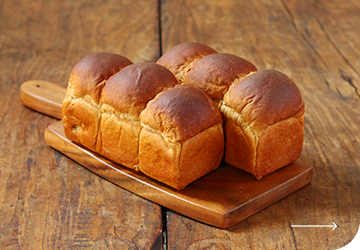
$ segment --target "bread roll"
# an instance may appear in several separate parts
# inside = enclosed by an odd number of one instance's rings
[[[172,87],[178,83],[173,74],[164,67],[153,63],[136,63],[128,66],[112,76],[107,82],[103,90],[102,98],[100,132],[100,136],[102,144],[98,151],[101,154],[123,165],[139,171],[138,149],[139,149],[140,120],[139,116],[141,112],[146,106],[149,101],[155,97],[158,93],[167,88]]]
[[[196,61],[205,56],[212,54],[217,53],[214,49],[202,44],[194,42],[189,42],[178,45],[174,47],[158,59],[157,63],[164,66],[170,70],[175,76],[178,80],[179,83],[183,83],[184,75],[187,71],[191,63]]]
[[[176,189],[180,189],[214,169],[220,165],[224,150],[224,136],[222,126],[222,118],[220,112],[207,94],[194,86],[174,86],[178,84],[177,79],[167,68],[155,63],[141,63],[133,64],[127,59],[117,55],[106,53],[98,53],[87,56],[76,64],[71,74],[66,97],[63,104],[63,121],[65,133],[68,138],[114,161],[137,171],[141,171],[147,175]]]
[[[285,75],[275,70],[261,70],[250,75],[242,79],[238,82],[230,86],[229,90],[225,95],[220,108],[224,118],[224,126],[226,145],[225,155],[224,160],[229,164],[244,170],[250,173],[259,179],[272,172],[295,161],[300,155],[302,149],[304,133],[304,116],[305,110],[299,89],[291,79]]]
[[[222,53],[217,53],[206,56],[192,63],[184,74],[184,84],[190,84],[198,87],[207,92],[214,101],[218,104],[228,89],[231,84],[250,73],[258,70],[253,64],[242,58],[234,55]]]
[[[242,58],[233,55],[221,53],[203,53],[204,47],[207,51],[211,51],[207,46],[196,43],[183,43],[165,53],[157,62],[175,73],[179,83],[197,86],[206,92],[215,102],[221,111],[224,121],[225,147],[225,154],[224,161],[231,165],[244,170],[250,173],[259,179],[296,160],[301,153],[304,133],[304,105],[299,90],[293,81],[282,73],[272,70],[268,70],[257,72],[257,68],[253,64]],[[177,55],[181,55],[178,59],[173,59]],[[202,55],[196,57],[191,55]]]
[[[69,78],[66,96],[62,104],[63,122],[64,130],[67,137],[71,140],[85,146],[94,151],[98,151],[99,147],[99,125],[101,116],[100,107],[100,101],[102,89],[109,78],[126,66],[132,64],[131,60],[116,54],[103,52],[88,55],[79,61],[74,67]]]
[[[200,88],[210,95],[217,105],[232,83],[252,72],[257,71],[257,68],[250,62],[240,57],[225,53],[217,53],[216,51],[205,45],[193,42],[189,42],[178,45],[171,49],[158,59],[157,63],[169,69],[176,77],[180,84],[187,84],[196,86]]]
[[[140,136],[140,147],[139,152],[140,170],[147,175],[167,184],[177,189],[181,189],[190,183],[216,168],[220,165],[223,156],[224,146],[224,138],[222,126],[222,118],[220,113],[214,103],[205,92],[193,86],[187,85],[178,85],[157,95],[147,106],[140,116],[143,127]]]

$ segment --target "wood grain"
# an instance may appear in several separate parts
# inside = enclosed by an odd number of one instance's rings
[[[41,113],[58,119],[62,119],[62,102],[65,97],[66,93],[66,89],[56,84],[50,82],[38,80],[30,80],[21,84],[20,91],[20,99],[24,105]]]
[[[61,87],[65,87],[72,68],[80,58],[93,52],[107,51],[121,54],[134,61],[152,61],[159,56],[157,1],[68,1],[45,1],[41,0],[27,1],[15,0],[13,1],[0,1],[0,126],[0,249],[161,249],[163,241],[162,211],[161,207],[120,188],[88,171],[68,158],[52,149],[45,143],[44,136],[45,128],[56,120],[27,108],[20,101],[20,84],[31,79],[39,79],[58,83]]]
[[[231,166],[224,164],[218,169],[190,184],[182,190],[178,191],[154,180],[142,174],[110,161],[98,154],[94,153],[83,147],[72,142],[66,138],[63,128],[62,121],[49,125],[45,132],[45,140],[50,146],[66,155],[91,171],[119,186],[149,200],[194,219],[221,228],[226,228],[239,222],[299,189],[310,182],[312,178],[312,167],[299,160],[266,177],[259,181],[249,174]]]
[[[356,1],[350,1],[345,4],[339,0],[325,1],[321,0],[315,1],[188,1],[162,1],[162,43],[164,52],[181,42],[196,41],[207,44],[220,52],[235,54],[251,61],[260,69],[276,69],[288,75],[296,82],[300,89],[306,104],[305,129],[305,143],[300,159],[314,164],[314,178],[310,185],[251,217],[228,230],[219,230],[199,224],[170,211],[167,215],[167,226],[169,249],[199,249],[211,247],[222,249],[334,249],[344,246],[352,240],[359,228],[360,220],[360,134],[360,100],[359,96],[360,78],[358,67],[360,55],[359,46],[360,4]],[[339,230],[290,228],[290,224],[331,224],[332,220],[339,225]]]
[[[310,182],[312,178],[312,167],[299,160],[259,181],[249,174],[223,163],[220,168],[205,176],[180,191],[175,190],[152,179],[139,172],[134,171],[113,162],[100,155],[70,141],[65,135],[62,120],[49,126],[45,131],[45,140],[50,146],[71,158],[86,168],[107,180],[138,195],[196,220],[221,228],[227,228],[245,219],[277,201],[294,192]],[[20,90],[23,103],[33,109],[48,115],[61,118],[61,108],[66,90],[50,82],[32,80],[22,84]]]
[[[352,240],[359,227],[360,213],[360,178],[359,77],[360,5],[358,1],[323,0],[307,1],[284,0],[240,1],[231,0],[219,1],[160,1],[161,7],[154,1],[72,1],[15,0],[0,2],[0,141],[0,247],[10,249],[107,248],[112,249],[161,248],[161,230],[167,230],[167,249],[198,249],[202,247],[225,249],[330,249],[342,247]],[[305,143],[301,159],[315,167],[313,182],[297,192],[227,230],[218,230],[168,210],[164,228],[161,222],[161,208],[134,195],[92,174],[46,145],[42,131],[55,120],[23,107],[20,101],[19,85],[30,79],[39,79],[56,83],[65,88],[72,67],[82,57],[92,52],[108,51],[122,54],[135,62],[156,60],[162,52],[179,43],[191,40],[202,42],[222,52],[237,54],[253,62],[259,69],[272,68],[288,74],[298,85],[306,102]],[[332,220],[339,226],[336,230],[291,228],[290,224],[331,224]],[[161,22],[158,26],[159,13]]]

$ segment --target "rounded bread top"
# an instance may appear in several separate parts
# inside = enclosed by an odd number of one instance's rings
[[[104,52],[100,52],[98,53],[94,53],[84,57],[76,64],[72,70],[69,80],[69,88],[73,90],[76,95],[81,96],[86,95],[90,95],[96,103],[99,103],[101,94],[102,88],[104,84],[110,77],[123,68],[133,63],[130,60],[120,55],[112,53]]]
[[[172,141],[184,141],[213,126],[222,123],[222,117],[218,108],[208,95],[200,89],[190,85],[176,85],[176,86],[158,94],[153,100],[149,102],[147,106],[140,115],[140,119],[143,124],[147,125],[156,130],[160,131],[164,136]]]
[[[188,43],[183,43],[176,46],[171,49],[164,54],[158,59],[157,63],[164,66],[170,70],[174,75],[177,75],[183,66],[186,65],[207,55],[217,53],[215,50],[205,45],[195,42],[186,42]]]
[[[200,88],[209,94],[212,99],[217,100],[221,100],[231,84],[237,79],[246,75],[253,71],[257,71],[257,69],[253,64],[246,60],[242,58],[235,55],[224,53],[218,53],[206,56],[193,63],[190,67],[184,78],[184,84],[189,84],[194,85]]]
[[[165,88],[171,87],[177,84],[177,81],[175,77],[169,70],[162,66],[155,63],[144,62],[130,65],[124,68],[109,79],[105,85],[102,95],[102,101],[112,106],[115,110],[132,115],[139,115],[141,111],[145,108],[146,104]]]
[[[223,104],[230,107],[240,114],[249,126],[256,126],[262,129],[264,129],[270,125],[289,118],[295,115],[303,108],[304,104],[299,90],[295,83],[286,75],[276,70],[262,70],[249,75],[242,79],[237,83],[232,85],[227,93],[225,94]]]

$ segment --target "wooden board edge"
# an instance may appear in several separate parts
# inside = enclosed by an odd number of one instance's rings
[[[56,84],[47,81],[37,80],[28,80],[30,81],[23,82],[20,87],[20,99],[23,104],[29,108],[38,112],[58,119],[62,119],[62,101],[65,97],[66,89]]]
[[[50,124],[45,130],[45,141],[48,145],[57,150],[90,171],[99,176],[122,188],[150,201],[201,222],[217,227],[221,228],[224,223],[223,219],[224,219],[222,211],[213,210],[195,203],[194,203],[175,195],[176,190],[133,170],[123,167],[118,164],[106,159],[106,158],[89,151],[81,146],[73,143],[69,139],[65,138],[55,130],[52,127],[54,124]],[[94,159],[103,167],[96,166],[98,164],[89,163],[87,158]],[[104,173],[109,170],[115,175],[111,178]],[[186,210],[179,209],[184,205],[185,202],[188,205]],[[70,146],[72,150],[67,150],[65,149]],[[61,138],[62,144],[58,144],[60,138]],[[88,157],[82,157],[85,153]],[[139,185],[133,185],[134,182]],[[169,200],[167,197],[173,197]],[[61,121],[55,123],[61,123]]]
[[[140,173],[117,164],[101,156],[91,152],[83,147],[72,142],[57,131],[62,127],[62,120],[48,126],[45,131],[45,140],[48,145],[62,153],[92,172],[120,187],[148,200],[195,220],[218,228],[225,229],[234,225],[249,217],[289,195],[309,183],[312,177],[312,167],[301,161],[296,161],[300,164],[304,164],[306,171],[290,179],[278,186],[266,192],[266,196],[272,195],[273,197],[267,200],[263,198],[265,194],[259,196],[229,211],[221,209],[216,210],[190,201],[183,198],[178,191],[146,176]],[[183,208],[186,202],[186,209]]]
[[[222,228],[228,228],[244,220],[266,208],[287,197],[295,192],[299,190],[311,182],[313,175],[313,167],[307,168],[307,170],[283,183],[279,186],[270,190],[265,194],[261,195],[250,201],[234,209],[223,215],[224,217],[224,224]],[[265,201],[261,196],[273,197]]]

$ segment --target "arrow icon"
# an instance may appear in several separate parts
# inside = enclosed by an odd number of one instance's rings
[[[291,227],[330,227],[334,228],[331,230],[333,230],[338,227],[337,226],[334,222],[333,223],[332,221],[333,225],[291,225]]]

